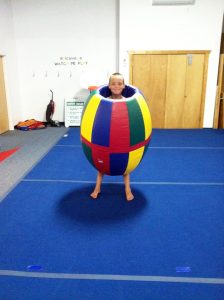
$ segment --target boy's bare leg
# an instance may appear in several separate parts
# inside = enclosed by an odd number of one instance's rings
[[[91,197],[95,199],[97,198],[99,193],[100,193],[101,189],[102,180],[103,178],[103,174],[99,172],[98,171],[96,183],[94,190],[90,195]]]
[[[130,201],[134,199],[134,196],[131,191],[130,184],[130,175],[128,174],[126,174],[122,177],[124,177],[125,189],[126,197],[127,201]]]

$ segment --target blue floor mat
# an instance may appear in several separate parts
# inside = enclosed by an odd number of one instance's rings
[[[7,269],[26,270],[29,265],[40,265],[45,272],[58,272],[141,275],[168,276],[177,276],[177,267],[190,267],[190,275],[194,277],[217,277],[222,278],[224,274],[223,262],[224,238],[221,233],[224,229],[224,187],[199,187],[145,186],[133,185],[133,189],[136,199],[129,204],[125,199],[122,185],[104,185],[101,197],[97,200],[93,200],[88,196],[92,187],[87,184],[23,182],[3,201],[0,213],[0,226],[2,246],[0,250],[1,264],[1,269]]]
[[[0,257],[0,270],[16,270],[28,274],[34,271],[41,274],[49,273],[68,274],[101,274],[168,277],[175,278],[205,278],[224,279],[224,237],[222,233],[224,229],[224,166],[223,162],[224,142],[224,130],[154,130],[150,147],[139,167],[131,175],[132,187],[135,198],[131,203],[125,200],[124,187],[121,176],[115,177],[105,176],[99,200],[93,200],[89,196],[94,186],[96,171],[89,163],[83,154],[79,139],[79,128],[71,128],[65,135],[11,192],[0,204],[0,234],[1,238]],[[26,278],[1,275],[0,280],[0,299],[20,300],[53,299],[103,300],[107,299],[176,300],[192,299],[205,300],[221,300],[224,296],[224,284],[204,284],[173,282],[150,282],[91,280],[73,280],[41,278]]]
[[[139,166],[131,173],[131,180],[136,181],[179,182],[205,182],[209,183],[214,182],[224,182],[224,164],[220,163],[223,159],[224,149],[209,149],[203,150],[181,149],[149,149]],[[30,173],[25,178],[30,179],[77,180],[95,180],[96,176],[96,171],[88,161],[84,155],[81,147],[54,147]],[[105,181],[122,181],[121,176],[106,176]],[[49,164],[49,160],[53,160],[53,163]]]
[[[223,300],[224,290],[224,286],[213,285],[193,284],[150,282],[105,281],[91,280],[67,280],[28,278],[11,278],[9,283],[9,278],[0,278],[0,286],[4,287],[8,286],[7,293],[6,293],[4,288],[0,289],[0,299],[21,300],[40,300],[47,299],[60,300],[64,299],[87,300],[153,300]]]

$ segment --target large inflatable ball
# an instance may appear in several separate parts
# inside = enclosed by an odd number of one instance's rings
[[[143,96],[138,89],[130,85],[126,85],[122,93],[124,99],[112,99],[108,98],[111,94],[110,89],[106,85],[100,87],[91,93],[86,102],[83,110],[81,122],[81,140],[84,152],[90,163],[99,171],[104,174],[111,175],[122,175],[132,172],[138,165],[142,159],[149,143],[152,130],[151,117],[147,104]]]

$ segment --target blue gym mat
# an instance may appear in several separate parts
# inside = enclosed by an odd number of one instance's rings
[[[78,128],[73,128],[68,131],[68,136],[63,137],[0,204],[0,230],[1,236],[0,261],[0,299],[155,299],[224,299],[224,235],[224,166],[223,162],[224,146],[224,131],[206,130],[155,130],[150,147],[140,166],[131,175],[132,187],[135,198],[131,203],[125,200],[123,181],[121,176],[115,177],[105,176],[101,194],[96,201],[88,197],[94,186],[96,171],[87,161],[80,146]],[[80,280],[80,274],[85,274],[84,278]],[[97,279],[95,275],[103,276]]]

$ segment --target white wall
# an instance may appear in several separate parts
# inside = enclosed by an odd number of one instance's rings
[[[117,47],[116,43],[117,35],[117,0],[96,0],[18,0],[11,0],[13,11],[15,34],[17,49],[17,57],[19,73],[20,97],[22,104],[22,119],[34,118],[40,120],[45,120],[45,115],[46,107],[51,97],[50,88],[54,93],[54,98],[56,105],[55,113],[52,119],[64,121],[64,98],[82,97],[86,97],[89,93],[86,88],[91,84],[93,85],[107,82],[107,76],[110,72],[114,72],[118,66]],[[92,80],[85,80],[91,76]],[[99,80],[94,83],[94,78]],[[61,63],[61,65],[54,65],[57,63]]]
[[[107,75],[118,69],[118,55],[119,59],[120,70],[128,78],[128,50],[187,50],[194,49],[210,50],[204,123],[204,127],[212,127],[214,110],[221,32],[222,32],[224,0],[196,0],[196,4],[192,6],[151,6],[152,0],[120,0],[120,13],[118,17],[118,0],[14,0],[0,0],[0,55],[4,55],[4,68],[11,127],[21,120],[32,118],[45,121],[45,110],[51,96],[49,90],[53,89],[56,108],[54,119],[64,121],[64,111],[63,107],[64,99],[76,96],[84,97],[89,94],[86,88],[88,84],[99,84],[107,80]],[[81,60],[88,64],[78,65],[72,64]],[[66,65],[54,65],[58,62],[66,63]],[[93,77],[100,80],[94,82]],[[88,82],[88,77],[93,78]],[[70,62],[65,58],[71,58]]]
[[[3,55],[3,63],[5,83],[7,102],[8,109],[9,115],[10,129],[13,129],[13,124],[16,124],[20,119],[22,109],[20,101],[18,81],[17,64],[16,54],[15,43],[13,27],[13,23],[12,10],[10,0],[0,0],[0,55]]]
[[[224,0],[196,0],[195,5],[189,6],[152,6],[152,0],[120,0],[120,58],[119,62],[121,72],[125,74],[128,80],[128,50],[211,50],[209,61],[207,87],[204,120],[204,127],[213,127],[213,120],[216,90],[217,77],[223,17],[224,5]]]

